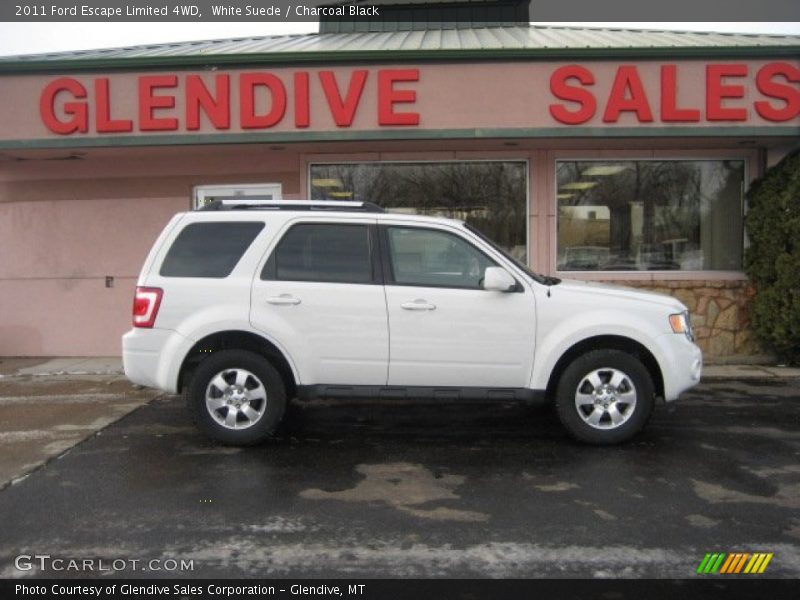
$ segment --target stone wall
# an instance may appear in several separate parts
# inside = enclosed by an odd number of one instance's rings
[[[657,292],[674,296],[689,308],[698,344],[703,351],[706,360],[724,359],[730,357],[742,357],[763,355],[765,353],[756,340],[751,329],[748,310],[749,301],[755,292],[749,281],[739,281],[649,281],[645,282],[621,281],[615,283],[631,287],[644,288]]]

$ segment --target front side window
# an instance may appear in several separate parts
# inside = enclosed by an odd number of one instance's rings
[[[373,282],[373,274],[368,227],[363,225],[339,224],[323,224],[308,223],[293,226],[280,241],[267,262],[262,273],[262,279],[289,281],[368,284]]]
[[[480,289],[485,268],[497,265],[476,248],[458,236],[442,231],[409,227],[387,227],[387,236],[389,255],[394,284],[402,285]]]
[[[186,226],[177,237],[167,253],[160,270],[160,275],[166,277],[185,277],[224,278],[229,275],[258,234],[264,227],[264,222],[216,222],[212,223],[193,223]]]
[[[522,262],[527,262],[527,201],[528,167],[526,162],[513,160],[491,161],[464,161],[402,163],[378,162],[328,164],[312,164],[309,168],[309,181],[312,200],[350,200],[375,202],[390,212],[447,217],[462,220],[480,231]]]
[[[742,269],[743,241],[743,195],[745,168],[743,160],[564,161],[557,161],[558,250],[557,269],[563,271],[606,271],[651,270],[690,271],[705,270],[738,271]]]

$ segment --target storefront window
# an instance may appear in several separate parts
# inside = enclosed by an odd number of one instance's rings
[[[739,271],[742,267],[743,243],[743,193],[745,169],[743,160],[715,160],[671,161],[648,160],[644,161],[557,161],[558,250],[557,267],[563,271],[681,270],[685,271],[706,270]]]
[[[527,212],[527,163],[520,161],[468,161],[464,162],[398,163],[383,163],[315,164],[310,166],[310,180],[311,200],[350,200],[375,202],[390,212],[442,216],[464,220],[494,240],[523,262],[527,262],[526,250]]]

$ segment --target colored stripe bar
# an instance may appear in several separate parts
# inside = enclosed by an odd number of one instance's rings
[[[719,556],[721,556],[717,553],[713,553],[710,558],[703,571],[704,575],[710,573]]]
[[[725,559],[726,555],[725,553],[721,553],[713,566],[710,570],[710,573],[715,574],[717,573],[724,559]]]
[[[748,553],[742,553],[744,554],[740,554],[741,558],[736,565],[735,570],[730,571],[737,574],[741,571],[747,559],[751,555]]]
[[[747,566],[744,571],[744,574],[757,573],[758,569],[765,558],[767,553],[755,553]]]
[[[759,553],[755,553],[752,557],[747,565],[744,570],[745,575],[755,571],[754,570],[762,560],[764,555]]]
[[[767,566],[773,557],[774,553],[756,553],[739,552],[735,553],[706,553],[696,570],[697,574],[760,574],[765,572]]]
[[[733,573],[741,557],[741,553],[733,553],[729,555],[729,561],[730,562],[726,561],[724,568],[720,570],[720,574]]]
[[[722,566],[720,570],[720,573],[727,573],[729,568],[731,568],[731,566],[737,556],[736,554],[730,554],[727,559]]]
[[[696,571],[697,575],[698,574],[704,573],[704,570],[711,557],[711,553],[706,553],[704,558],[701,562]]]
[[[766,556],[758,571],[759,574],[764,572],[767,566],[773,557],[774,556],[773,552],[766,555]]]

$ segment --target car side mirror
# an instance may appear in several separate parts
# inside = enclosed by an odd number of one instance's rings
[[[517,283],[513,276],[504,269],[500,267],[487,267],[484,274],[483,283],[483,289],[488,291],[511,292],[516,289]]]

